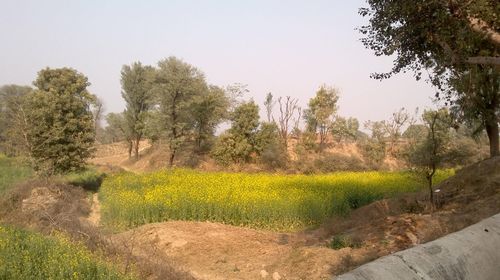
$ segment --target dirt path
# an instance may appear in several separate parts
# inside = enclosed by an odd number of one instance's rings
[[[101,206],[98,197],[98,193],[94,193],[92,196],[91,207],[90,214],[88,218],[88,221],[95,226],[99,226],[101,217]]]

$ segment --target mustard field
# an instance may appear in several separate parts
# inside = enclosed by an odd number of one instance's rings
[[[125,276],[102,259],[88,251],[83,245],[72,242],[63,236],[51,236],[47,237],[40,234],[7,226],[0,226],[0,279],[90,279],[101,279],[105,280],[112,279],[133,279],[129,276]]]
[[[292,231],[318,225],[333,215],[345,215],[352,209],[365,205],[373,201],[402,193],[419,191],[425,188],[425,183],[411,172],[344,172],[322,175],[287,175],[228,173],[211,173],[180,169],[178,170],[167,170],[144,174],[122,173],[106,178],[101,187],[99,195],[102,206],[102,218],[104,223],[114,229],[124,229],[148,223],[175,220],[211,221],[234,225],[282,231]],[[436,183],[452,175],[453,171],[440,171],[436,177]]]

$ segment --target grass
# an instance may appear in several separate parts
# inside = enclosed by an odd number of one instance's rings
[[[0,194],[6,191],[15,184],[28,178],[33,175],[33,170],[24,163],[19,159],[13,158],[9,158],[1,154],[0,155]]]
[[[105,174],[89,166],[85,169],[81,171],[68,173],[62,176],[61,180],[65,183],[72,185],[81,187],[88,191],[97,192],[101,184],[105,177]]]
[[[190,170],[168,170],[139,175],[124,173],[105,178],[100,191],[102,221],[113,229],[124,229],[148,223],[175,220],[214,221],[233,225],[282,231],[292,231],[318,225],[333,215],[344,215],[352,209],[365,205],[373,201],[402,193],[418,191],[424,188],[423,182],[408,172],[344,172],[322,175],[282,175],[231,173],[208,173]],[[446,172],[440,171],[437,177],[437,182],[451,175],[451,171]]]
[[[129,276],[125,276],[102,259],[86,250],[83,245],[72,243],[64,236],[60,235],[46,237],[40,234],[27,231],[6,226],[0,226],[0,279],[79,279],[83,280],[88,279],[134,279]]]

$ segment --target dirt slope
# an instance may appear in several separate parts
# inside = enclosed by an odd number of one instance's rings
[[[326,279],[333,275],[339,274],[378,257],[432,240],[458,230],[500,212],[500,157],[484,161],[459,171],[456,176],[444,182],[439,187],[439,209],[432,211],[427,206],[425,193],[408,195],[398,198],[379,201],[353,211],[349,217],[332,219],[316,230],[291,234],[283,234],[206,222],[186,222],[176,221],[146,225],[114,236],[113,241],[128,247],[134,256],[157,258],[160,253],[165,257],[165,261],[190,273],[198,279]],[[330,249],[326,246],[333,236],[342,236],[360,247],[336,250]]]

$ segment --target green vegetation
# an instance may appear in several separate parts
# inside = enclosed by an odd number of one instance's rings
[[[40,234],[5,226],[0,226],[0,279],[101,279],[134,279],[129,276],[124,276],[99,257],[91,253],[83,247],[83,245],[71,243],[68,239],[61,235],[46,237]]]
[[[336,250],[348,247],[353,248],[359,248],[362,246],[362,242],[353,239],[347,236],[341,235],[334,235],[332,239],[329,244],[329,247]]]
[[[33,174],[33,170],[30,168],[19,159],[9,158],[1,154],[0,155],[0,193],[2,193],[8,189],[16,183],[28,178]]]
[[[100,193],[103,220],[107,225],[117,229],[122,229],[148,223],[172,220],[184,220],[213,221],[240,226],[291,231],[317,225],[333,215],[342,215],[348,213],[350,209],[356,208],[385,197],[390,197],[400,193],[417,191],[423,189],[423,182],[409,172],[388,173],[380,172],[344,172],[315,176],[230,173],[207,173],[189,170],[169,170],[140,175],[124,173],[107,178],[102,184]],[[435,181],[440,181],[453,173],[451,172],[439,172]]]
[[[61,177],[63,182],[74,186],[78,186],[90,191],[97,192],[105,176],[105,174],[91,167],[87,167],[87,168],[81,171],[73,172],[66,174]]]

